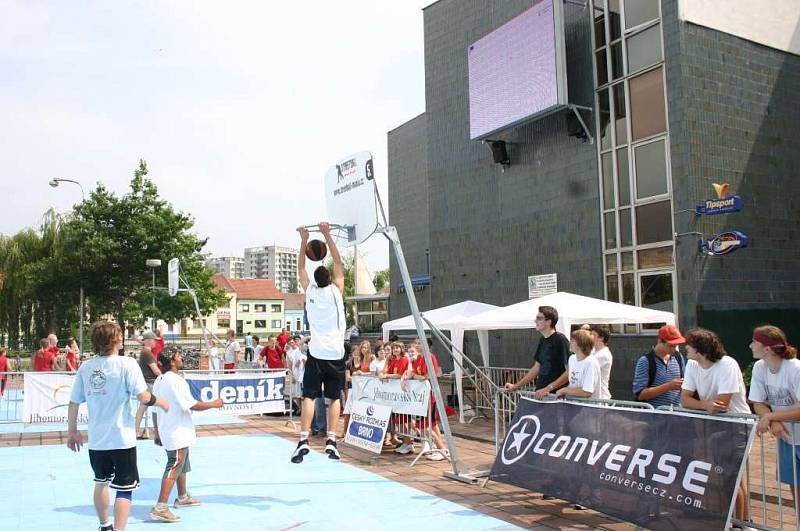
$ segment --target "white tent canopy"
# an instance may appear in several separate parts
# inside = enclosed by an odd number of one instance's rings
[[[468,300],[459,303],[420,313],[433,324],[438,330],[450,332],[450,338],[455,348],[463,353],[463,345],[464,331],[461,324],[472,316],[485,313],[489,311],[503,309],[493,305]],[[388,340],[391,330],[416,330],[412,314],[404,317],[383,323],[382,328],[384,340]],[[455,360],[455,380],[459,402],[463,405],[462,372],[460,365],[462,361],[461,354],[454,349],[451,354]],[[479,341],[482,353],[488,351],[488,330],[483,330],[478,332]],[[463,408],[459,407],[459,420],[463,423]],[[429,326],[423,321],[424,328],[428,330]],[[484,363],[488,365],[488,359],[484,356]]]
[[[559,317],[556,329],[568,337],[573,324],[639,324],[658,323],[675,324],[675,317],[673,313],[634,306],[563,292],[559,292],[554,294],[513,304],[473,316],[461,322],[460,325],[463,330],[487,331],[497,329],[527,329],[535,327],[535,319],[539,306],[551,306],[557,310]],[[481,341],[481,349],[484,360],[488,359],[488,342]]]

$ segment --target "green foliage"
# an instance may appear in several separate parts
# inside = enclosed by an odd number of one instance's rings
[[[376,273],[373,279],[373,283],[377,291],[379,292],[389,284],[390,280],[390,270],[388,267],[387,269],[380,271]]]
[[[99,183],[86,200],[76,206],[71,214],[63,219],[52,212],[47,213],[40,231],[24,230],[10,238],[0,237],[0,270],[3,280],[0,290],[0,331],[7,334],[11,343],[43,336],[47,331],[68,332],[78,320],[78,292],[82,283],[85,293],[89,322],[110,314],[120,322],[127,320],[139,325],[148,316],[172,322],[195,314],[193,302],[188,292],[172,298],[163,291],[156,291],[153,306],[152,271],[145,266],[146,259],[160,259],[163,266],[156,271],[156,286],[167,286],[167,261],[175,256],[180,259],[182,276],[197,293],[202,312],[207,313],[226,301],[226,296],[211,281],[213,272],[204,266],[201,252],[207,240],[198,238],[192,231],[194,222],[190,216],[177,211],[166,201],[159,197],[155,184],[146,177],[148,172],[145,161],[140,161],[132,179],[129,192],[119,197]]]

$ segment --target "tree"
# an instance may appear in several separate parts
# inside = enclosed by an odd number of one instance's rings
[[[373,283],[377,291],[379,292],[390,283],[390,269],[388,268],[383,270],[376,273],[373,279]]]
[[[161,259],[163,265],[156,273],[158,287],[166,285],[168,260],[176,257],[180,259],[182,277],[196,290],[201,310],[205,314],[227,301],[224,292],[215,287],[211,279],[213,272],[204,266],[201,251],[208,240],[198,238],[191,230],[195,222],[190,216],[174,210],[171,204],[159,197],[155,184],[147,178],[148,169],[145,161],[141,160],[130,184],[130,192],[119,198],[100,183],[87,200],[77,206],[72,215],[62,226],[62,240],[64,244],[64,262],[69,265],[69,277],[83,280],[86,296],[90,303],[92,319],[111,314],[122,324],[126,319],[140,325],[146,317],[160,318],[170,322],[194,315],[195,311],[191,297],[186,292],[171,298],[162,291],[156,291],[154,307],[151,272],[145,265],[146,259]]]

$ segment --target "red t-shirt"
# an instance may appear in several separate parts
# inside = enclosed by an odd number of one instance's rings
[[[65,368],[66,370],[70,370],[69,366],[71,365],[74,369],[71,370],[77,370],[78,365],[76,353],[73,351],[68,349],[66,356],[67,365]]]
[[[401,375],[405,373],[408,368],[409,360],[408,356],[404,356],[396,360],[393,358],[387,361],[386,369],[384,374],[393,375]]]
[[[52,371],[52,362],[54,355],[51,349],[49,348],[45,350],[40,350],[34,354],[33,361],[33,367],[34,371],[43,372]]]
[[[12,372],[10,365],[9,359],[5,356],[0,356],[0,373]],[[0,380],[7,380],[7,374],[0,374]]]
[[[267,368],[274,369],[280,369],[284,367],[280,352],[278,347],[273,348],[266,345],[260,352],[260,357],[266,359]]]
[[[277,343],[280,351],[284,351],[285,350],[285,346],[289,339],[290,339],[290,335],[287,331],[283,331],[276,339],[277,339]]]
[[[429,375],[428,374],[427,366],[424,360],[424,356],[421,354],[412,362],[412,370],[415,375],[425,376]],[[439,368],[438,361],[434,353],[430,351],[431,359],[434,369],[438,376]]]
[[[160,353],[165,347],[165,339],[162,337],[160,337],[156,339],[156,343],[155,344],[151,350],[155,358],[157,359]]]

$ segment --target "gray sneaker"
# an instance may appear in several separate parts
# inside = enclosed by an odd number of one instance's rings
[[[158,504],[152,508],[150,512],[150,517],[154,520],[165,522],[177,522],[181,520],[181,517],[176,515],[170,511],[169,507],[165,504]]]
[[[190,494],[186,493],[188,494],[183,498],[179,497],[174,500],[174,506],[177,510],[177,508],[200,505],[202,503],[199,499],[193,498]]]

